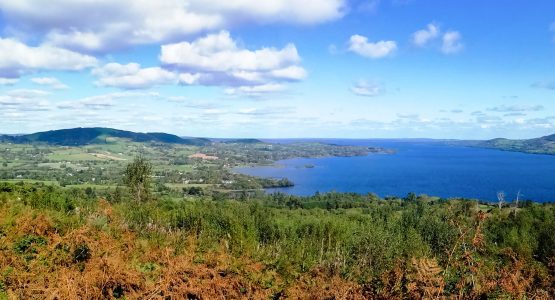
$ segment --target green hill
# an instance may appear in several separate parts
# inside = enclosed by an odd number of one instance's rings
[[[244,138],[246,139],[238,139],[228,140],[224,141],[224,143],[231,144],[255,144],[264,143],[264,142],[258,139],[248,138]]]
[[[79,146],[91,144],[98,144],[107,143],[109,138],[118,138],[127,139],[136,142],[153,142],[179,144],[194,145],[205,145],[210,143],[209,139],[197,138],[182,138],[175,135],[164,133],[141,133],[115,129],[95,127],[96,128],[78,128],[55,130],[24,135],[14,136],[1,136],[0,141],[19,143],[42,143],[67,146]]]
[[[531,139],[515,140],[500,138],[484,141],[477,142],[473,145],[480,147],[487,148],[491,148],[509,151],[514,151],[531,153],[542,154],[548,154],[555,155],[555,134]]]

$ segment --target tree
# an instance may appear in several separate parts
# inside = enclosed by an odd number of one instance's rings
[[[135,199],[139,202],[145,201],[149,199],[150,193],[150,184],[151,178],[152,166],[143,156],[138,156],[132,162],[127,165],[124,175],[124,182],[129,188],[131,193]]]

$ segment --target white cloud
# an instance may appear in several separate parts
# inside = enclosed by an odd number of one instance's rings
[[[301,6],[297,0],[247,0],[231,1],[209,0],[121,0],[117,1],[105,0],[92,1],[58,0],[49,1],[46,8],[43,0],[0,0],[0,8],[6,21],[17,30],[32,36],[41,35],[52,45],[80,51],[99,52],[107,52],[135,45],[162,42],[169,42],[210,30],[218,30],[242,23],[275,23],[314,24],[337,19],[343,16],[345,8],[345,0],[305,0]]]
[[[279,92],[286,90],[285,85],[279,84],[272,83],[274,84],[268,84],[253,86],[242,86],[235,88],[229,88],[225,90],[225,93],[229,95],[238,95],[242,94],[252,96],[259,96],[265,94]]]
[[[30,72],[42,70],[58,70],[75,71],[84,69],[95,65],[97,61],[94,57],[89,56],[63,49],[47,45],[43,45],[36,47],[31,47],[13,39],[6,39],[0,38],[0,77],[10,78],[14,78]]]
[[[504,105],[493,107],[491,107],[487,109],[488,111],[497,112],[532,112],[541,111],[545,109],[545,107],[541,105],[518,105],[514,104],[516,105]]]
[[[300,66],[300,58],[294,45],[290,44],[282,49],[266,48],[251,50],[239,47],[227,31],[222,31],[216,34],[211,34],[191,42],[184,42],[162,46],[160,57],[163,67],[157,67],[143,68],[137,63],[122,64],[112,63],[93,69],[92,74],[98,78],[95,84],[99,86],[106,86],[127,89],[141,89],[164,84],[206,85],[225,86],[230,87],[225,92],[229,94],[242,94],[257,95],[285,89],[284,83],[298,81],[304,79],[307,75],[306,71]]]
[[[9,110],[13,112],[19,113],[29,111],[43,111],[49,109],[49,104],[46,98],[50,93],[42,90],[26,89],[16,89],[8,91],[2,95],[0,95],[0,110]]]
[[[3,85],[13,85],[17,83],[18,81],[18,79],[16,78],[4,78],[0,77],[0,86]]]
[[[412,36],[412,42],[415,46],[419,47],[423,47],[427,45],[428,43],[429,42],[435,39],[439,36],[440,32],[440,27],[435,24],[431,23],[427,25],[426,29],[419,30],[415,32]]]
[[[441,50],[444,54],[454,54],[460,52],[464,47],[464,46],[461,41],[462,38],[461,34],[457,31],[447,31],[443,36],[443,41],[442,45]]]
[[[379,41],[374,43],[368,42],[368,38],[360,35],[352,35],[349,41],[349,50],[358,54],[365,57],[374,58],[382,58],[390,55],[394,53],[397,49],[397,45],[395,41]]]
[[[93,69],[92,74],[100,78],[95,82],[98,86],[111,87],[116,87],[126,89],[145,89],[157,85],[177,83],[177,75],[171,72],[158,67],[143,68],[137,63],[122,64],[116,63],[109,63],[101,67]]]
[[[290,80],[294,81],[297,80],[301,80],[305,78],[306,78],[307,74],[306,70],[301,67],[297,66],[290,66],[288,67],[274,70],[269,72],[272,77],[279,79]]]
[[[31,78],[31,81],[37,84],[42,85],[46,85],[51,87],[55,89],[66,89],[69,87],[68,86],[59,81],[57,78],[51,77],[34,77],[36,78]]]
[[[441,46],[439,49],[442,53],[447,54],[454,54],[460,52],[464,47],[461,34],[457,31],[451,30],[444,32],[443,34],[438,24],[433,23],[429,23],[426,28],[417,31],[413,33],[411,40],[412,44],[418,47],[424,47],[434,41],[441,36]]]
[[[260,118],[266,118],[271,117],[267,120],[275,120],[280,117],[287,116],[291,116],[295,111],[294,107],[289,107],[285,106],[281,107],[277,107],[268,107],[258,108],[252,107],[239,109],[236,114],[243,116],[248,116]]]
[[[149,97],[155,97],[159,96],[155,93],[128,92],[118,92],[114,93],[111,93],[92,96],[74,100],[60,103],[57,107],[60,109],[67,109],[80,110],[87,109],[94,110],[107,109],[116,105],[116,100],[128,98]]]
[[[49,95],[50,93],[46,91],[33,89],[17,89],[15,90],[11,90],[5,93],[7,96],[15,98],[21,98],[28,99],[37,98],[41,98]]]
[[[233,90],[242,91],[252,91],[265,89],[272,90],[268,87],[282,86],[286,82],[299,81],[306,77],[306,72],[300,65],[301,59],[294,44],[289,44],[282,49],[270,48],[263,48],[256,50],[250,50],[238,46],[227,31],[222,31],[216,34],[211,34],[191,42],[183,42],[174,44],[162,45],[160,59],[164,67],[179,72],[179,83],[186,84],[217,85],[222,86],[241,87]]]
[[[277,22],[299,24],[314,24],[337,19],[344,15],[346,1],[342,0],[306,0],[302,2],[302,6],[297,0],[268,0],[264,1],[252,0],[229,1],[213,0],[197,0],[190,1],[192,10],[217,14],[229,24],[234,22],[234,20],[239,22],[252,21],[260,23],[273,23]]]
[[[200,81],[202,74],[197,73],[193,74],[189,73],[180,73],[178,79],[179,77],[179,83],[185,84],[188,85],[192,85],[196,84]]]
[[[175,44],[163,45],[160,58],[164,64],[177,67],[184,70],[200,70],[210,72],[257,71],[272,70],[286,67],[299,62],[300,58],[294,45],[290,44],[280,50],[272,48],[265,48],[253,51],[239,48],[231,38],[229,32],[225,31],[215,34],[210,34],[191,43],[187,42],[183,42]]]
[[[359,96],[372,97],[380,95],[382,93],[382,89],[378,84],[369,82],[364,80],[361,80],[349,90]]]

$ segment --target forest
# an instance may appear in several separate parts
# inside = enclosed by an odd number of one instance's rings
[[[555,205],[548,203],[521,202],[492,204],[466,199],[447,199],[411,194],[403,198],[381,198],[372,194],[327,193],[304,197],[281,194],[244,194],[232,198],[225,194],[156,188],[156,178],[151,176],[153,165],[145,158],[136,158],[121,173],[121,187],[114,189],[97,189],[93,187],[62,187],[48,183],[0,182],[0,298],[52,298],[65,299],[88,298],[164,299],[171,298],[202,299],[289,299],[491,298],[550,299],[555,296]]]

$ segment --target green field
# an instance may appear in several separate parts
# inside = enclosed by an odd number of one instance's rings
[[[105,160],[109,159],[102,159],[95,156],[91,154],[85,152],[81,149],[69,149],[67,150],[57,150],[53,153],[48,155],[47,159],[58,161],[90,161]]]

